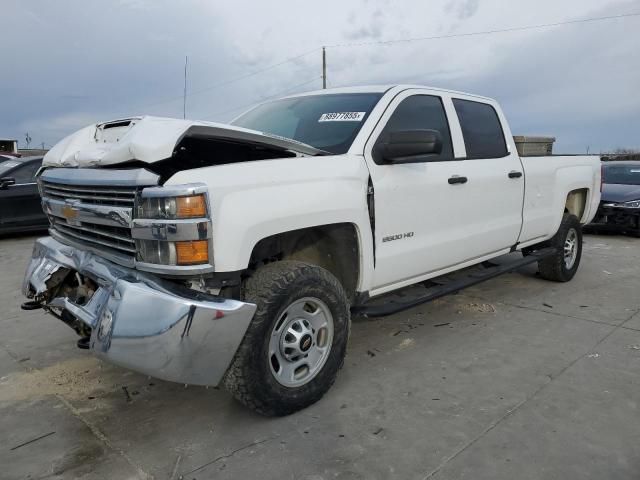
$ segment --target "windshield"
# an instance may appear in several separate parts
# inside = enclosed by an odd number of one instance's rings
[[[278,100],[260,105],[234,120],[232,124],[238,126],[284,137],[295,140],[334,154],[346,153],[370,112],[381,97],[383,93],[359,93],[355,94],[326,94]]]
[[[637,165],[613,165],[605,166],[604,171],[604,183],[615,184],[636,185],[640,185],[640,165],[636,164]]]
[[[21,164],[21,162],[13,160],[8,160],[4,161],[0,161],[0,177],[6,176],[5,175],[5,174],[15,167]]]

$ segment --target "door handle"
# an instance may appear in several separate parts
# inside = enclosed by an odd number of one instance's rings
[[[515,171],[513,171],[509,172],[508,175],[509,178],[518,178],[522,177],[522,172],[513,170]]]
[[[467,182],[468,181],[467,177],[463,176],[454,175],[448,179],[448,183],[451,184],[463,184]]]

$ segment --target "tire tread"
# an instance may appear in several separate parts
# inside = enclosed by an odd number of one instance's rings
[[[582,250],[582,242],[581,227],[578,218],[574,215],[565,213],[558,231],[553,238],[549,241],[549,245],[558,249],[557,253],[538,262],[539,276],[547,280],[559,282],[566,282],[571,280],[575,274],[580,262]],[[578,232],[579,252],[574,265],[571,270],[567,270],[564,264],[564,258],[563,251],[564,241],[568,231],[570,228],[574,228]]]
[[[339,281],[329,272],[319,267],[301,261],[281,261],[264,265],[243,283],[242,299],[254,303],[259,307],[227,372],[223,381],[226,388],[236,399],[249,408],[265,416],[275,416],[286,415],[309,405],[319,400],[335,381],[338,371],[344,364],[344,354],[341,355],[338,367],[325,383],[311,390],[311,394],[301,398],[297,405],[291,405],[269,396],[251,376],[250,362],[246,361],[257,354],[256,346],[262,342],[265,329],[271,324],[272,318],[268,315],[280,304],[287,301],[291,294],[290,285],[300,278],[312,279],[316,282],[328,284],[346,309],[347,321],[347,338],[341,339],[335,338],[333,347],[345,349],[350,330],[349,306],[347,296]]]

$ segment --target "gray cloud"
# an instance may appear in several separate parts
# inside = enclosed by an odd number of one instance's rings
[[[3,25],[2,59],[14,68],[0,76],[0,136],[23,138],[27,130],[36,142],[52,143],[88,123],[137,114],[181,116],[184,56],[189,54],[188,115],[193,118],[227,120],[254,102],[278,94],[320,88],[320,45],[430,36],[442,32],[466,32],[633,11],[638,3],[612,0],[542,0],[531,5],[495,0],[455,2],[444,0],[417,3],[409,0],[354,0],[346,10],[341,0],[327,0],[320,5],[292,1],[215,3],[196,0],[126,0],[97,3],[84,1],[4,0],[3,13],[13,21]],[[621,146],[639,146],[640,58],[637,54],[639,18],[493,35],[360,47],[328,48],[330,86],[381,83],[418,83],[490,95],[501,101],[516,133],[549,133],[558,136],[558,148],[563,151],[604,150]],[[302,53],[303,57],[237,81],[225,83]]]
[[[473,16],[477,11],[479,7],[479,0],[465,0],[461,1],[451,1],[445,5],[445,12],[452,13],[460,20],[464,20],[469,18]]]
[[[381,9],[376,9],[369,15],[364,16],[365,20],[364,24],[361,24],[360,16],[354,13],[349,15],[349,20],[352,25],[343,32],[346,39],[354,41],[378,41],[382,39],[384,34],[384,15]]]

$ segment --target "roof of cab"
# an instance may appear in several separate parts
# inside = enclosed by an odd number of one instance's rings
[[[422,85],[406,84],[384,84],[382,85],[369,85],[361,86],[339,87],[311,91],[290,95],[283,98],[290,98],[315,95],[337,94],[356,93],[385,93],[392,90],[400,91],[410,89],[426,89],[449,94],[469,96],[484,100],[491,101],[491,98],[474,94],[452,90]]]

